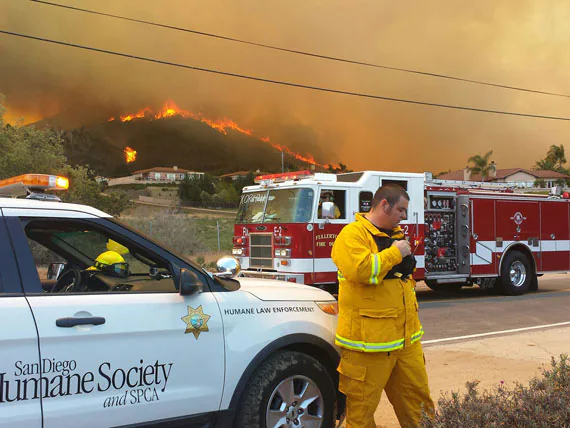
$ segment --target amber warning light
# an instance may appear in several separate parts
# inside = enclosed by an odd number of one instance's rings
[[[69,181],[66,177],[44,174],[24,174],[19,176],[8,178],[9,179],[0,180],[0,196],[10,196],[14,197],[27,195],[34,191],[59,190],[67,190],[69,186]]]

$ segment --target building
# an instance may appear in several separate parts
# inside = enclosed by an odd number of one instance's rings
[[[231,173],[224,174],[219,176],[218,178],[222,180],[229,181],[235,181],[239,179],[248,177],[251,173],[255,176],[263,174],[267,174],[266,173],[262,173],[259,169],[254,172],[250,171],[239,171]]]
[[[546,189],[555,186],[558,180],[570,180],[570,176],[555,171],[543,170],[533,170],[521,168],[497,169],[495,164],[492,162],[488,177],[485,178],[484,182],[501,183],[506,183],[511,186],[533,188],[538,180],[542,180]],[[444,180],[483,182],[482,178],[480,174],[471,174],[468,166],[461,170],[452,171],[438,176],[437,179]]]
[[[157,182],[173,182],[180,181],[187,177],[196,178],[194,177],[204,178],[204,172],[199,172],[191,171],[174,166],[172,167],[155,167],[134,172],[133,175],[136,181]]]

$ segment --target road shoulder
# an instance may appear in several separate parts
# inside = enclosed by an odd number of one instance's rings
[[[503,336],[442,344],[426,345],[424,349],[432,396],[436,403],[442,393],[457,391],[464,392],[466,381],[480,380],[480,389],[494,389],[502,380],[505,386],[513,386],[516,381],[525,384],[533,377],[540,374],[542,366],[550,364],[551,357],[556,357],[564,353],[570,353],[570,349],[565,339],[570,333],[570,327],[552,328]],[[398,427],[399,425],[389,402],[384,395],[375,415],[378,427],[387,428]]]

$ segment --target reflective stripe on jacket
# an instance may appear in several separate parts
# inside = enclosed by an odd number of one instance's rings
[[[365,352],[390,352],[410,345],[420,339],[424,333],[418,317],[418,306],[415,294],[415,282],[411,277],[406,280],[398,278],[384,279],[387,273],[402,261],[402,255],[396,247],[391,247],[379,252],[373,236],[388,237],[361,214],[356,214],[356,221],[344,227],[336,239],[332,251],[332,258],[338,269],[339,291],[339,317],[335,343],[339,346],[348,349]],[[399,227],[393,230],[392,238],[403,238],[403,231]]]

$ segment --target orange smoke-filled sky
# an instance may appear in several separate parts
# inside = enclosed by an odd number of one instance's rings
[[[26,123],[57,115],[75,126],[163,104],[169,98],[183,108],[214,118],[225,117],[293,149],[308,147],[320,163],[341,162],[355,170],[376,169],[422,172],[464,168],[470,155],[491,151],[499,168],[530,167],[543,157],[551,144],[565,144],[570,136],[570,122],[499,115],[412,105],[273,85],[104,55],[0,34],[0,92],[6,96],[7,120],[23,115]],[[237,1],[59,0],[59,3],[288,48],[385,65],[570,95],[570,82],[567,77],[570,66],[570,3],[563,1],[520,0],[463,2],[448,0],[395,2],[391,1]],[[0,1],[0,29],[217,70],[309,85],[427,102],[570,118],[570,98],[541,95],[311,58],[47,6],[24,0]]]

